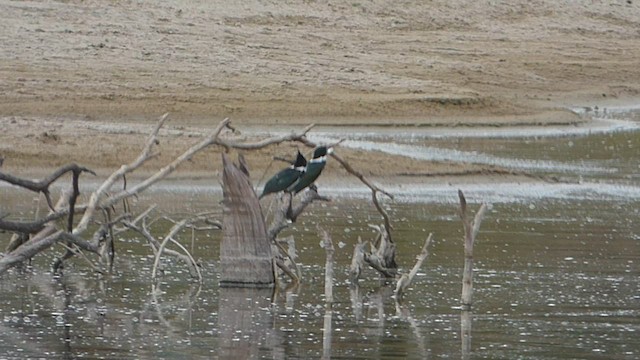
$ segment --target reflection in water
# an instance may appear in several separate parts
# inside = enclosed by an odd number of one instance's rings
[[[332,322],[333,312],[331,307],[331,303],[327,303],[325,306],[325,311],[323,327],[323,353],[322,358],[327,360],[331,358],[331,354],[332,334],[333,330],[332,329]]]
[[[396,316],[401,319],[405,320],[410,326],[414,334],[419,354],[422,354],[424,359],[428,359],[430,354],[430,353],[427,347],[427,341],[420,330],[419,324],[418,323],[411,313],[409,308],[408,308],[407,304],[404,304],[396,299],[395,303],[396,307]]]
[[[461,329],[460,333],[461,343],[461,351],[463,359],[470,359],[471,353],[472,326],[472,312],[469,310],[462,310],[460,315],[461,323]]]
[[[238,288],[220,287],[219,292],[219,316],[218,320],[220,351],[220,357],[227,359],[254,359],[260,357],[260,348],[276,344],[281,342],[280,336],[277,331],[272,330],[273,318],[271,310],[271,299],[273,295],[273,289],[257,288]],[[275,358],[277,353],[272,354]]]
[[[358,323],[362,320],[363,314],[363,301],[362,296],[360,291],[360,287],[357,282],[349,284],[349,291],[352,309],[353,314],[355,319]]]
[[[167,359],[248,357],[279,359],[319,358],[324,357],[357,359],[430,358],[572,359],[576,358],[633,359],[640,357],[639,250],[638,202],[640,195],[637,152],[640,142],[636,132],[609,136],[518,141],[478,139],[468,144],[440,143],[466,153],[475,149],[496,158],[511,157],[571,164],[596,168],[616,168],[616,174],[585,172],[581,184],[522,183],[508,186],[491,183],[463,185],[470,201],[497,200],[478,238],[482,243],[474,255],[477,261],[474,314],[459,312],[458,306],[462,266],[460,225],[456,212],[458,186],[438,184],[397,187],[397,191],[414,194],[408,201],[384,204],[397,223],[399,264],[413,265],[415,252],[428,230],[441,237],[428,264],[417,276],[401,304],[396,304],[390,296],[393,289],[380,285],[368,268],[358,286],[347,287],[351,252],[335,249],[335,303],[327,310],[322,302],[324,258],[315,230],[318,222],[347,246],[371,235],[367,224],[379,220],[366,201],[336,196],[333,202],[320,204],[288,230],[296,237],[303,280],[300,290],[286,291],[275,301],[283,307],[273,310],[269,291],[249,289],[219,289],[217,280],[219,251],[217,234],[202,235],[191,244],[206,278],[201,290],[186,282],[189,270],[181,266],[168,267],[161,279],[161,293],[149,294],[152,261],[142,240],[128,233],[118,240],[117,272],[104,279],[92,273],[82,261],[71,261],[63,279],[53,279],[48,271],[54,256],[34,257],[33,268],[15,269],[0,278],[0,357],[11,359],[36,358],[160,358]],[[178,192],[173,183],[151,194],[144,194],[131,205],[143,207],[156,202],[168,212],[198,212],[217,202],[216,192],[186,184]],[[21,195],[0,185],[0,211],[16,218],[32,219],[31,194]],[[5,246],[11,234],[0,234],[0,249]]]

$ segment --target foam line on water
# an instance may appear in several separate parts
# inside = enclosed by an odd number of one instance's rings
[[[356,140],[365,139],[394,139],[405,140],[463,138],[503,138],[574,137],[621,132],[640,131],[640,122],[619,118],[599,117],[585,123],[577,125],[529,126],[510,126],[496,127],[480,126],[458,127],[443,127],[389,128],[354,127],[345,132],[346,128],[315,129],[308,135],[324,137],[337,137]],[[620,113],[615,115],[609,114],[608,116],[624,115]]]
[[[359,140],[349,140],[341,143],[342,147],[371,151],[380,151],[388,154],[404,156],[418,160],[441,161],[448,161],[499,166],[517,170],[534,171],[550,171],[566,173],[616,173],[616,169],[603,167],[592,165],[586,162],[576,163],[567,163],[543,160],[530,160],[499,157],[473,151],[473,152],[425,146],[421,146],[383,142],[378,142]],[[331,142],[332,139],[314,137],[314,140],[325,142]]]
[[[548,199],[574,201],[584,200],[603,201],[636,201],[640,199],[640,186],[589,182],[587,183],[564,184],[504,182],[502,183],[453,184],[406,184],[401,187],[387,186],[383,187],[395,196],[397,201],[409,202],[454,203],[458,201],[457,190],[462,189],[470,202],[507,203],[533,201]],[[368,189],[338,188],[324,190],[335,196],[367,198],[371,195]]]

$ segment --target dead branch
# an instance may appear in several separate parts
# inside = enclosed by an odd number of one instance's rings
[[[364,249],[365,244],[359,235],[358,241],[354,247],[354,251],[350,268],[350,278],[353,283],[357,283],[357,281],[361,275],[364,264],[364,258],[365,254]]]
[[[282,270],[284,274],[288,275],[291,279],[294,284],[299,283],[301,276],[301,272],[295,260],[296,256],[295,249],[295,242],[292,235],[286,240],[288,246],[288,250],[284,249],[281,243],[286,241],[277,240],[273,242],[273,253],[278,255],[274,255],[278,268]]]
[[[300,282],[300,277],[297,273],[297,266],[296,268],[296,272],[295,272],[283,261],[281,257],[277,256],[276,255],[275,260],[276,266],[285,274],[291,278],[292,280],[292,284],[296,284]]]
[[[417,261],[411,271],[407,274],[403,274],[398,281],[396,285],[395,294],[397,299],[401,299],[403,295],[406,290],[410,285],[413,279],[428,256],[428,248],[432,240],[432,233],[430,233],[425,242],[420,254],[416,256]]]
[[[374,244],[370,242],[371,249],[369,253],[365,253],[364,257],[364,261],[386,278],[394,278],[397,274],[398,267],[395,261],[395,256],[396,244],[390,241],[386,228],[374,225],[368,225],[371,227],[379,231],[380,246],[376,248]]]
[[[334,151],[330,156],[336,160],[346,171],[357,178],[372,191],[372,195],[375,206],[385,221],[385,226],[389,232],[392,228],[387,213],[382,208],[378,202],[377,197],[378,192],[383,194],[393,200],[394,198],[392,194],[382,189],[366,178],[363,174],[356,170],[345,160],[337,154]],[[319,145],[309,140],[304,136],[296,141],[298,141],[310,147],[316,148]],[[344,140],[339,140],[336,145],[342,142]]]
[[[246,142],[242,143],[230,141],[223,139],[217,138],[215,143],[228,149],[233,148],[239,150],[255,150],[264,148],[268,146],[285,142],[298,141],[304,141],[306,135],[316,124],[310,124],[299,132],[295,132],[254,142]]]
[[[47,225],[31,239],[15,250],[1,258],[0,259],[0,275],[10,268],[15,266],[31,258],[42,251],[43,251],[50,247],[61,239],[64,231],[55,229],[55,227],[51,225]]]
[[[8,174],[0,172],[0,181],[4,181],[16,186],[21,187],[34,192],[41,193],[44,195],[50,208],[53,209],[54,207],[50,197],[50,191],[48,187],[66,173],[71,172],[74,174],[74,180],[81,172],[87,172],[95,176],[95,172],[87,168],[71,163],[73,164],[68,164],[61,167],[45,178],[39,181],[35,181],[24,179]]]
[[[153,236],[147,228],[145,224],[141,226],[136,225],[134,222],[128,222],[126,221],[122,223],[126,227],[141,234],[147,241],[151,247],[154,253],[154,257],[158,252],[160,246],[160,242]],[[199,278],[199,270],[197,265],[193,258],[181,253],[174,250],[165,248],[163,252],[167,255],[172,256],[183,262],[189,266],[191,276],[195,278]]]
[[[252,143],[239,143],[218,138],[224,128],[232,129],[228,118],[221,121],[216,128],[209,133],[198,143],[194,145],[167,165],[143,181],[130,188],[121,191],[110,196],[99,206],[99,201],[113,184],[116,181],[139,167],[150,158],[153,145],[158,143],[157,135],[168,114],[165,114],[159,121],[155,129],[149,137],[141,154],[136,160],[128,165],[124,165],[110,176],[92,195],[87,209],[81,221],[75,229],[75,233],[80,233],[84,231],[93,217],[93,213],[98,207],[108,207],[125,198],[138,194],[175,171],[179,165],[190,159],[197,153],[209,146],[214,145],[222,146],[227,149],[257,149],[287,141],[295,141],[301,139],[315,125],[309,125],[301,131]]]
[[[476,237],[479,231],[480,224],[487,210],[487,204],[483,203],[480,207],[473,220],[470,219],[467,212],[467,204],[466,199],[462,191],[459,189],[458,194],[460,202],[460,212],[459,214],[463,224],[465,236],[464,249],[464,257],[465,255],[462,286],[461,303],[463,310],[470,310],[472,305],[473,281],[473,248]]]
[[[301,277],[301,273],[294,258],[280,245],[277,239],[278,234],[296,220],[299,215],[315,200],[322,201],[330,201],[330,199],[319,195],[315,187],[311,187],[304,194],[302,199],[299,204],[292,208],[291,202],[293,197],[291,193],[282,193],[277,199],[276,211],[274,213],[274,217],[268,230],[267,235],[274,245],[280,255],[276,257],[276,264],[284,273],[290,277],[293,283],[298,283]],[[288,259],[293,269],[284,261],[279,258]],[[291,243],[288,248],[292,250]]]
[[[170,241],[178,246],[185,254],[188,258],[189,262],[193,268],[195,268],[199,281],[202,282],[202,276],[200,272],[197,264],[193,258],[188,250],[177,241],[174,238],[178,232],[182,230],[188,223],[204,219],[211,214],[203,214],[199,214],[190,219],[186,219],[179,222],[174,225],[167,234],[158,248],[156,253],[153,267],[152,272],[152,279],[155,284],[157,277],[157,269],[159,265],[160,259],[163,253],[168,242]]]
[[[311,187],[308,191],[305,192],[300,202],[294,207],[291,206],[292,198],[292,193],[282,193],[278,198],[277,209],[274,213],[274,217],[267,233],[268,237],[273,241],[275,241],[278,234],[296,220],[313,201],[329,201],[331,200],[318,194],[315,188]]]
[[[72,172],[72,192],[66,209],[60,209],[44,218],[29,222],[17,222],[0,219],[0,229],[21,233],[30,234],[41,232],[51,223],[67,215],[66,230],[72,237],[59,235],[49,240],[51,244],[60,240],[67,242],[68,251],[59,260],[60,265],[63,260],[75,254],[79,249],[92,250],[104,243],[107,238],[115,236],[116,232],[123,231],[128,227],[116,229],[117,223],[124,221],[125,217],[117,217],[109,212],[117,202],[124,201],[126,212],[128,207],[127,199],[138,194],[173,172],[180,164],[192,158],[195,154],[209,146],[221,146],[228,150],[232,148],[239,149],[257,149],[287,141],[300,141],[314,125],[310,125],[300,131],[255,142],[237,142],[219,137],[224,128],[233,130],[228,119],[222,120],[217,127],[171,162],[150,176],[133,186],[127,186],[125,177],[159,154],[154,150],[159,143],[159,133],[169,115],[165,113],[158,121],[146,140],[138,157],[130,163],[123,165],[109,176],[91,195],[86,205],[76,206],[79,191],[78,180],[82,172],[94,173],[90,170],[74,164],[66,165],[40,181],[26,180],[0,172],[0,180],[44,194],[50,207],[53,208],[49,193],[49,186],[67,172]],[[108,218],[113,215],[118,221],[107,220],[94,234],[91,241],[80,242],[80,237],[94,221],[96,211],[109,211]],[[121,179],[125,184],[124,188],[113,194],[109,193],[114,184]],[[45,242],[36,247],[24,249],[26,254],[31,254],[34,249],[47,249]],[[80,220],[74,228],[74,216],[76,212],[83,214]],[[158,257],[164,251],[161,243],[158,247]],[[296,209],[302,213],[303,206]],[[217,227],[221,224],[210,224]]]
[[[68,200],[68,210],[62,211],[59,207],[44,218],[28,222],[22,222],[6,221],[0,218],[0,229],[8,231],[30,234],[41,231],[46,224],[68,215],[67,227],[70,229],[73,223],[73,216],[75,212],[75,203],[79,193],[78,183],[80,174],[86,172],[96,175],[93,171],[75,164],[68,164],[58,169],[45,178],[39,181],[35,181],[24,179],[0,172],[0,180],[7,182],[13,185],[21,187],[34,192],[42,193],[45,197],[50,209],[56,208],[52,203],[49,187],[64,174],[71,172],[72,174],[73,193]]]
[[[364,255],[364,260],[372,267],[378,271],[386,278],[393,278],[397,273],[397,265],[395,259],[395,247],[391,234],[393,228],[391,223],[390,218],[379,202],[376,194],[381,193],[392,199],[394,198],[392,194],[382,189],[370,181],[361,173],[356,170],[346,161],[334,152],[331,155],[346,171],[357,178],[372,191],[372,202],[384,220],[384,231],[378,228],[383,240],[378,250],[372,244],[372,251]],[[317,147],[317,145],[305,138],[298,140],[309,147]]]
[[[333,279],[334,255],[335,249],[332,240],[327,231],[318,227],[318,230],[323,240],[322,246],[325,250],[326,254],[325,273],[325,300],[327,304],[333,303]]]
[[[377,198],[377,193],[380,191],[376,189],[372,189],[372,201],[374,204],[376,208],[383,218],[384,220],[384,227],[389,238],[389,241],[393,243],[393,241],[391,235],[391,230],[393,229],[388,215],[384,209],[382,207],[379,202]]]
[[[147,139],[143,148],[137,159],[130,163],[122,166],[111,174],[92,194],[88,203],[87,208],[81,220],[74,230],[74,234],[80,234],[84,232],[93,218],[96,210],[100,207],[99,202],[102,197],[105,196],[114,183],[129,173],[134,171],[155,155],[151,153],[153,146],[159,144],[158,135],[160,129],[168,117],[168,113],[165,113],[159,120]],[[112,198],[101,206],[108,207],[123,199],[128,196],[121,196],[116,199]],[[130,193],[130,196],[138,193],[124,189],[123,193]]]
[[[43,218],[32,221],[7,221],[0,218],[0,229],[13,232],[19,233],[30,234],[35,233],[40,231],[44,228],[46,224],[64,217],[67,214],[65,209],[65,211],[57,212],[51,214]]]
[[[286,249],[287,258],[286,262],[288,266],[292,266],[296,270],[296,274],[301,278],[301,273],[296,263],[296,260],[298,256],[296,250],[295,244],[295,240],[293,236],[288,236],[287,238],[278,240],[277,243],[282,249],[282,244],[285,243],[287,244],[287,251]]]
[[[16,249],[23,244],[29,239],[29,235],[25,233],[14,233],[11,238],[9,243],[5,249],[5,253],[9,253]]]

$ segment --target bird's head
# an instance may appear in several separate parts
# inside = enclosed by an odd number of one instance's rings
[[[332,153],[333,152],[333,148],[325,146],[318,146],[314,151],[313,158],[315,159],[327,156],[327,155]]]
[[[307,161],[303,154],[299,151],[298,151],[296,160],[294,164],[294,168],[298,169],[306,167],[307,163]]]

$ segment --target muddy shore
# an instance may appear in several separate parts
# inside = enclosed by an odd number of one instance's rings
[[[566,108],[572,106],[630,102],[640,97],[640,3],[629,1],[577,3],[570,1],[512,1],[498,4],[492,1],[373,1],[336,3],[308,1],[219,3],[174,1],[156,2],[45,1],[17,2],[0,0],[3,21],[0,25],[0,156],[5,157],[3,171],[33,175],[72,161],[106,172],[134,158],[153,123],[164,111],[172,114],[161,144],[161,155],[148,165],[149,172],[197,141],[198,132],[213,128],[222,118],[230,117],[235,127],[275,125],[297,127],[312,124],[341,126],[506,126],[522,124],[549,126],[580,123],[586,120]],[[361,169],[368,176],[390,176],[402,174],[461,174],[491,172],[495,169],[470,164],[420,162],[397,156],[341,148],[344,158],[383,165]],[[216,149],[203,152],[182,168],[184,176],[214,173],[220,167]],[[289,144],[250,154],[249,160],[257,174],[266,170],[272,156],[291,153]],[[334,168],[334,175],[340,176],[343,170]]]

